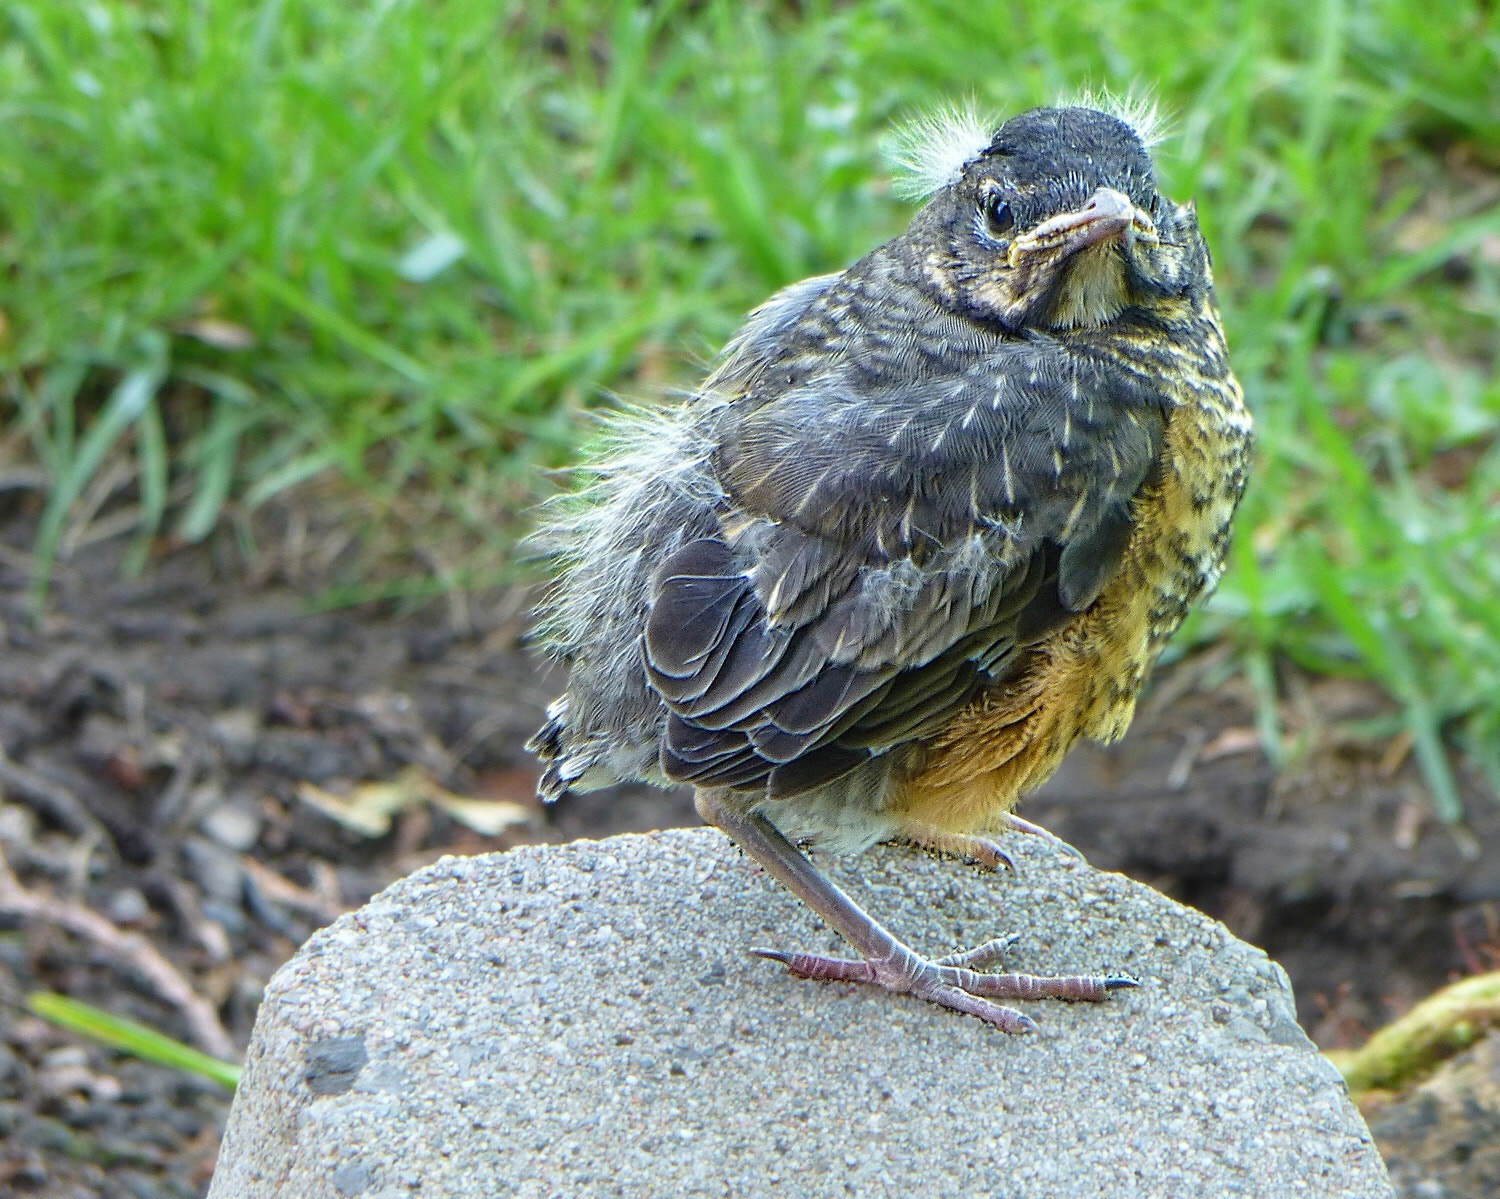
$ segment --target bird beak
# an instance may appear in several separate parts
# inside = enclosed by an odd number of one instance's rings
[[[1054,252],[1063,257],[1110,239],[1118,239],[1129,231],[1139,240],[1156,241],[1155,224],[1148,215],[1137,208],[1128,196],[1116,190],[1102,187],[1095,191],[1083,208],[1051,217],[1014,241],[1009,252],[1010,265],[1014,266],[1025,256],[1045,252]]]

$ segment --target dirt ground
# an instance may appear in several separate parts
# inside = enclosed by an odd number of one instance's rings
[[[60,991],[210,1048],[218,1031],[243,1050],[263,984],[309,933],[396,877],[437,856],[697,822],[686,794],[631,787],[539,809],[530,795],[534,769],[521,747],[553,689],[522,649],[526,595],[454,595],[407,613],[383,606],[317,611],[317,582],[282,527],[263,531],[258,551],[228,532],[209,546],[158,549],[140,578],[121,576],[125,537],[83,538],[60,568],[41,624],[27,610],[35,506],[15,496],[0,504],[0,792],[0,845],[14,877],[0,877],[0,1192],[54,1196],[198,1196],[206,1189],[229,1099],[213,1083],[119,1058],[28,1016],[17,1005],[36,987]],[[1349,1044],[1453,976],[1500,964],[1500,808],[1475,779],[1466,780],[1471,849],[1434,821],[1415,766],[1401,744],[1369,744],[1346,735],[1344,723],[1383,710],[1381,697],[1356,684],[1287,676],[1285,721],[1300,751],[1278,778],[1261,751],[1246,694],[1211,653],[1161,672],[1129,737],[1115,748],[1082,748],[1024,812],[1078,846],[1096,865],[1122,870],[1212,914],[1283,962],[1296,985],[1303,1022],[1325,1046]]]

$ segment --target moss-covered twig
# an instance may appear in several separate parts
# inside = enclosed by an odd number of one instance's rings
[[[1338,1066],[1355,1098],[1371,1090],[1397,1090],[1475,1042],[1490,1028],[1500,1027],[1500,971],[1465,978],[1433,994],[1397,1020],[1379,1030],[1358,1050],[1330,1051],[1327,1056]]]

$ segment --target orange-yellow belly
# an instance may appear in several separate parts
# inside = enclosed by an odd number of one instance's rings
[[[1227,547],[1230,522],[1245,482],[1250,442],[1250,420],[1232,375],[1196,388],[1168,417],[1160,470],[1133,502],[1135,529],[1119,570],[1096,601],[1034,649],[1022,671],[1003,686],[978,696],[933,739],[898,792],[896,814],[904,827],[975,833],[993,827],[1023,796],[1047,780],[1080,735],[1111,742],[1127,730],[1145,676],[1168,637],[1181,623],[1190,604],[1217,582]]]

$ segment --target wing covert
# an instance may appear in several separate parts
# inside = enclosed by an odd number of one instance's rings
[[[773,798],[797,793],[847,772],[872,755],[933,732],[986,682],[1006,677],[1021,649],[1094,600],[1120,560],[1131,531],[1131,501],[1156,462],[1164,431],[1163,402],[1147,378],[1124,377],[1048,340],[998,342],[990,335],[985,354],[946,354],[945,363],[906,360],[903,371],[880,370],[851,352],[826,354],[813,367],[740,369],[746,389],[723,407],[715,466],[727,499],[718,534],[690,542],[661,564],[642,645],[649,678],[670,709],[661,761],[668,776],[700,785],[763,789]]]

